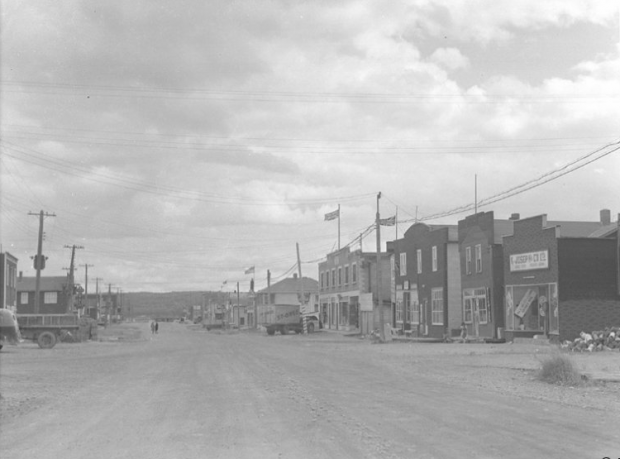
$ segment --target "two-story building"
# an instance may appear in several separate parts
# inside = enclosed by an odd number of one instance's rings
[[[602,210],[600,222],[585,222],[547,221],[545,214],[514,222],[514,234],[504,237],[504,256],[506,338],[529,337],[539,334],[544,334],[555,340],[575,339],[581,331],[592,331],[620,325],[620,312],[618,223],[610,222],[610,211]]]
[[[39,314],[64,314],[68,312],[68,308],[70,292],[70,282],[67,276],[55,276],[51,277],[41,277],[39,289]],[[17,292],[17,314],[30,314],[34,313],[35,305],[36,281],[36,277],[24,277],[20,276],[17,280],[16,288]]]
[[[0,308],[6,308],[16,313],[17,299],[17,292],[16,288],[17,278],[17,269],[18,259],[6,251],[0,254]]]
[[[505,324],[503,304],[504,280],[504,258],[502,245],[504,236],[512,234],[514,221],[519,218],[519,214],[513,214],[509,220],[494,219],[494,213],[490,211],[471,215],[458,222],[458,226],[462,297],[462,318],[468,329],[468,336],[487,339],[502,338],[501,334]]]
[[[390,306],[390,255],[387,251],[380,253],[380,288],[377,289],[377,254],[358,250],[352,252],[348,246],[327,255],[326,260],[319,264],[319,298],[321,319],[325,328],[344,330],[358,330],[365,334],[379,327],[379,310],[383,311],[384,317],[384,323],[391,323]],[[381,297],[377,300],[377,290]],[[374,306],[381,304],[381,309]]]
[[[292,277],[286,278],[256,292],[256,302],[257,306],[266,305],[300,305],[302,302],[301,293],[303,289],[304,296],[303,300],[304,308],[301,312],[305,314],[314,312],[318,312],[318,281],[305,276],[300,280],[296,273]]]
[[[396,327],[413,336],[423,336],[442,339],[450,335],[450,331],[459,327],[462,319],[460,298],[461,286],[458,245],[458,234],[456,225],[429,225],[422,223],[416,223],[405,232],[402,238],[392,242],[390,246],[394,253],[392,287],[393,319]]]

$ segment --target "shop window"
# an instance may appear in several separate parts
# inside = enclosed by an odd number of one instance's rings
[[[433,325],[443,325],[444,308],[443,305],[443,288],[436,289],[431,289],[431,298],[432,314],[431,319]]]
[[[417,273],[420,274],[422,273],[422,253],[421,249],[417,249],[416,253],[417,263]]]
[[[400,259],[399,272],[400,276],[406,276],[407,272],[407,268],[406,263],[407,265],[406,253],[400,253]]]
[[[396,322],[401,323],[403,322],[403,310],[404,296],[408,292],[397,291],[396,294],[396,303],[395,307],[396,311]]]
[[[471,275],[472,271],[471,269],[472,259],[471,247],[466,247],[465,252],[465,267],[466,273],[467,275]]]
[[[410,306],[411,313],[410,318],[411,318],[410,322],[416,325],[420,323],[420,307],[419,302],[414,299]]]
[[[438,246],[433,246],[432,249],[432,271],[435,272],[438,270],[437,248],[437,247]]]
[[[479,323],[482,324],[487,324],[489,319],[488,314],[488,309],[487,304],[486,297],[478,297],[477,300],[477,308],[479,316]]]
[[[465,298],[464,301],[464,308],[463,312],[464,322],[470,324],[472,323],[473,310],[472,305],[472,299],[470,298]]]

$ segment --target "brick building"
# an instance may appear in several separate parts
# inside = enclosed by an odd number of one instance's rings
[[[495,219],[493,211],[474,214],[458,222],[459,245],[462,295],[462,317],[468,329],[468,334],[473,337],[490,339],[499,337],[500,331],[504,326],[504,310],[503,306],[504,294],[504,274],[502,237],[512,233],[514,220],[519,217],[516,213],[508,220]]]
[[[325,327],[330,329],[351,330],[359,330],[363,333],[367,333],[378,326],[379,321],[378,309],[373,307],[377,300],[377,254],[358,250],[352,252],[348,246],[337,251],[328,254],[326,260],[319,264],[319,298],[321,319]],[[391,323],[390,316],[390,254],[383,251],[380,255],[381,271],[381,308],[384,314],[384,323]]]
[[[391,242],[389,247],[394,251],[393,275],[392,282],[393,321],[395,327],[415,336],[426,336],[441,339],[450,335],[452,329],[458,329],[462,320],[460,296],[461,292],[461,281],[458,246],[458,233],[456,225],[429,225],[422,223],[416,223],[405,232],[402,239]]]
[[[68,276],[53,276],[51,277],[40,277],[40,283],[39,296],[40,314],[64,314],[68,312],[70,291]],[[35,303],[36,281],[36,277],[24,277],[20,276],[17,280],[16,288],[17,290],[17,314],[30,314],[34,313]]]
[[[514,234],[504,237],[504,261],[506,338],[527,337],[539,334],[545,334],[556,340],[574,339],[582,331],[590,331],[620,324],[620,294],[618,288],[618,268],[619,252],[617,223],[610,223],[609,211],[603,210],[600,222],[548,222],[544,214],[514,222]]]

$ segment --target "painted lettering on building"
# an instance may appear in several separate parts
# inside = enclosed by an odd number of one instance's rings
[[[549,267],[548,256],[548,250],[533,252],[510,255],[510,272],[520,271],[524,271],[540,269],[545,269]]]

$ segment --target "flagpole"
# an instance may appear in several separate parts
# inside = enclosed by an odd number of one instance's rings
[[[338,204],[338,250],[340,250],[340,242],[341,238],[340,227],[340,204]]]
[[[379,204],[381,196],[381,191],[377,195],[376,230],[377,253],[376,254],[376,281],[377,303],[379,314],[379,338],[381,342],[385,342],[385,336],[382,299],[381,284],[381,254],[380,217],[380,213]]]

